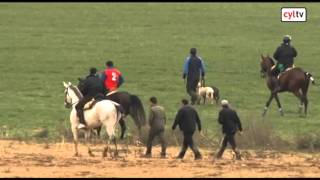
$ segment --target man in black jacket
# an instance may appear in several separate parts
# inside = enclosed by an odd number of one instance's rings
[[[81,84],[79,87],[78,87],[81,92],[83,96],[83,97],[76,106],[77,116],[79,117],[79,121],[80,123],[78,127],[79,129],[81,128],[85,128],[85,122],[83,109],[86,103],[88,102],[98,95],[100,95],[104,96],[105,90],[103,82],[96,74],[97,70],[96,68],[90,68],[90,73],[86,78]]]
[[[186,89],[191,98],[191,104],[195,104],[199,97],[196,89],[198,84],[200,80],[200,74],[202,78],[203,81],[205,75],[205,71],[204,64],[202,59],[196,55],[197,53],[197,49],[195,48],[191,48],[190,51],[190,56],[186,58],[184,65],[183,78],[184,79],[187,77]]]
[[[217,160],[221,158],[226,147],[228,142],[229,142],[232,147],[233,151],[235,152],[236,156],[237,159],[241,159],[240,152],[236,150],[236,143],[234,137],[235,133],[239,130],[241,132],[242,132],[242,128],[240,120],[237,114],[234,110],[230,109],[227,100],[222,100],[221,102],[222,106],[222,110],[219,113],[218,121],[221,125],[222,123],[222,128],[224,135],[225,135],[221,146],[219,151],[216,156]]]
[[[182,101],[182,105],[183,105],[178,112],[175,118],[174,125],[173,123],[172,130],[174,130],[178,124],[181,131],[183,131],[184,138],[182,148],[177,158],[181,159],[183,158],[188,147],[189,146],[192,150],[194,153],[196,161],[198,159],[202,159],[200,152],[196,146],[194,145],[192,137],[196,129],[196,123],[198,126],[199,133],[201,130],[201,124],[200,119],[197,112],[192,106],[188,105],[188,100],[184,99]]]
[[[283,43],[277,48],[273,56],[277,63],[273,70],[273,74],[277,76],[280,73],[286,70],[287,68],[292,67],[293,67],[294,63],[294,57],[298,56],[297,55],[297,52],[295,48],[294,47],[290,45],[291,40],[291,36],[287,35],[283,37]]]

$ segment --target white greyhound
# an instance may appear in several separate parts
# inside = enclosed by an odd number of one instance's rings
[[[94,105],[91,109],[84,111],[84,115],[86,124],[85,135],[85,139],[86,143],[92,129],[98,127],[102,125],[105,126],[107,133],[109,137],[109,141],[103,151],[103,157],[107,156],[107,152],[109,147],[110,139],[114,142],[116,150],[115,152],[117,155],[117,146],[115,136],[115,131],[118,121],[122,118],[122,114],[120,109],[120,105],[110,100],[101,100]],[[65,107],[68,108],[72,107],[71,111],[70,116],[71,129],[73,134],[75,149],[75,156],[79,156],[77,144],[78,145],[79,128],[77,128],[79,124],[79,119],[77,115],[75,107],[76,105],[82,97],[82,95],[78,88],[74,86],[69,82],[68,84],[63,82],[65,89],[64,94],[65,92]],[[87,144],[89,156],[93,156],[92,152]]]
[[[200,97],[199,101],[198,102],[199,105],[201,101],[201,97],[202,97],[204,101],[204,105],[206,101],[207,100],[211,102],[211,104],[213,104],[214,98],[214,91],[212,87],[203,87],[200,82],[199,82],[197,86],[198,94]]]

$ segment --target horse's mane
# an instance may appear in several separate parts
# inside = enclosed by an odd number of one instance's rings
[[[79,99],[82,99],[83,96],[79,89],[75,86],[71,85],[72,86],[69,86],[75,93]]]
[[[273,66],[275,64],[272,58],[268,55],[266,58],[270,61]]]

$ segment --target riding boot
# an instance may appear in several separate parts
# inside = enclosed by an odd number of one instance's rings
[[[85,119],[84,118],[84,114],[83,110],[79,110],[77,111],[77,115],[79,118],[79,123],[80,123],[78,127],[79,129],[87,127],[86,126]]]

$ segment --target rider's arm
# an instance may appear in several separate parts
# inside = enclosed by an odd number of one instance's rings
[[[104,72],[102,72],[99,74],[99,78],[104,82],[106,78],[106,76]]]
[[[119,78],[118,87],[119,87],[123,84],[124,80],[124,79],[122,75],[120,75]]]
[[[293,46],[293,53],[294,51],[293,57],[296,57],[297,56],[297,52],[295,48]]]
[[[187,57],[184,64],[183,71],[183,79],[185,79],[185,78],[188,73],[189,63],[189,59],[191,58]]]
[[[276,61],[278,61],[280,51],[280,47],[278,47],[273,56]]]
[[[205,75],[205,67],[204,62],[201,58],[200,56],[199,58],[201,61],[201,76],[204,77]]]

